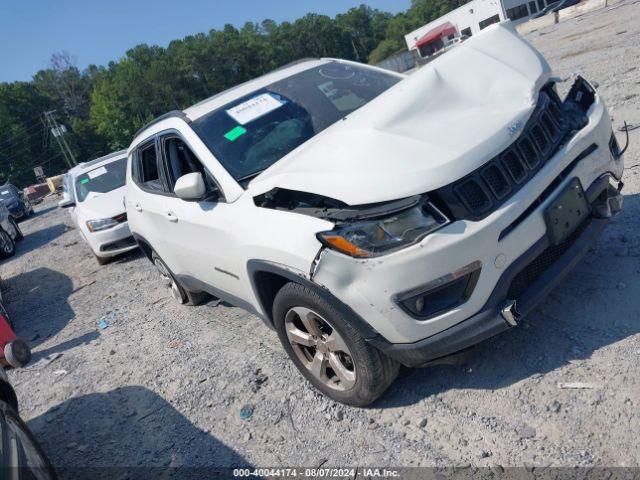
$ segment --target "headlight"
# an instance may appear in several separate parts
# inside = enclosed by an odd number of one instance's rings
[[[419,205],[383,218],[361,221],[336,227],[333,231],[319,232],[317,237],[324,245],[354,257],[365,258],[382,255],[418,242],[427,235],[447,224],[449,220],[430,202],[426,201]]]
[[[90,232],[95,232],[105,230],[113,227],[118,225],[118,221],[111,218],[107,218],[109,219],[105,219],[91,220],[87,221],[86,224]]]

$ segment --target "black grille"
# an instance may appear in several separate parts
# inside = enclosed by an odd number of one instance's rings
[[[537,257],[519,272],[513,279],[507,294],[508,299],[516,300],[553,265],[575,242],[589,224],[589,219],[581,225],[563,242],[557,245],[552,245],[547,248]]]
[[[136,245],[136,242],[133,236],[132,236],[119,240],[106,244],[105,244],[100,247],[100,251],[111,251]]]
[[[483,213],[491,208],[492,203],[489,195],[482,186],[482,184],[471,179],[470,179],[455,187],[456,193],[460,196],[464,196],[466,204],[474,211]]]
[[[510,183],[497,163],[494,163],[482,170],[481,175],[485,182],[489,187],[494,196],[500,199],[505,197],[510,192],[511,188]]]
[[[516,151],[510,150],[503,154],[502,161],[507,170],[510,174],[512,179],[515,183],[521,183],[526,179],[527,175],[526,169]]]
[[[458,181],[437,190],[436,194],[455,219],[480,220],[501,206],[504,201],[519,190],[521,186],[533,177],[556,151],[568,133],[568,123],[565,119],[560,99],[552,88],[545,88],[540,92],[537,106],[521,132],[518,139],[499,155],[480,168]]]

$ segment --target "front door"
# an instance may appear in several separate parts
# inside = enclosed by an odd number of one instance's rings
[[[235,252],[238,243],[234,241],[234,225],[241,220],[234,216],[234,205],[223,202],[222,194],[211,175],[182,138],[175,134],[169,134],[160,138],[160,148],[170,189],[170,195],[164,197],[165,221],[165,240],[176,257],[175,264],[179,266],[174,272],[185,286],[196,289],[204,282],[208,287],[210,292],[238,296],[242,296],[243,268]],[[202,201],[184,201],[173,194],[173,187],[177,179],[186,174],[195,172],[202,173],[207,189],[207,193]]]

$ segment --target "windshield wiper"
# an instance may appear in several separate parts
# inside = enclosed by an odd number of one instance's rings
[[[251,179],[257,176],[261,173],[267,169],[265,168],[239,178],[239,179],[236,180],[238,183],[246,181]]]

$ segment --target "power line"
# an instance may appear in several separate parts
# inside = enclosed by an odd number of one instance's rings
[[[13,123],[15,127],[16,126],[20,128],[13,132],[12,133],[13,136],[16,137],[19,135],[23,135],[28,132],[35,129],[36,128],[41,126],[43,124],[39,121],[27,127],[26,127],[22,125]],[[0,143],[6,142],[8,142],[11,140],[4,140]]]
[[[44,166],[50,164],[54,160],[61,157],[61,153],[58,153],[53,156],[43,161],[28,167],[22,168],[18,170],[14,171],[10,171],[9,173],[6,173],[6,178],[15,177],[23,173],[28,171],[32,171],[34,167],[39,166],[37,165]]]
[[[8,156],[21,155],[27,150],[29,154],[33,154],[32,149],[37,149],[37,143],[26,139],[21,139],[21,141],[9,146],[0,149],[0,158],[3,156]],[[44,140],[41,145],[42,149],[41,155],[48,147],[48,146]]]
[[[22,141],[14,143],[13,145],[7,146],[0,149],[0,157],[7,152],[14,151],[20,151],[21,149],[38,146],[38,142],[29,141],[23,138]]]
[[[12,133],[13,138],[20,136],[25,136],[25,135],[28,137],[35,134],[33,133],[28,134],[29,131],[33,130],[38,127],[41,127],[41,123],[40,121],[36,124],[35,124],[28,128],[24,128],[24,129],[25,130]],[[4,139],[6,140],[0,141],[0,145],[12,143],[13,140],[8,139]]]
[[[30,118],[24,121],[21,121],[13,119],[11,121],[12,125],[23,129],[24,130],[30,130],[36,125],[40,124],[40,117],[38,114],[38,116]]]
[[[13,168],[14,165],[24,165],[25,161],[23,156],[21,161],[12,159],[8,159],[0,164],[0,170],[7,170]],[[44,156],[45,152],[43,152],[39,155],[35,155],[29,156],[32,158],[25,160],[28,162],[33,162],[37,163],[41,162],[41,161]]]

